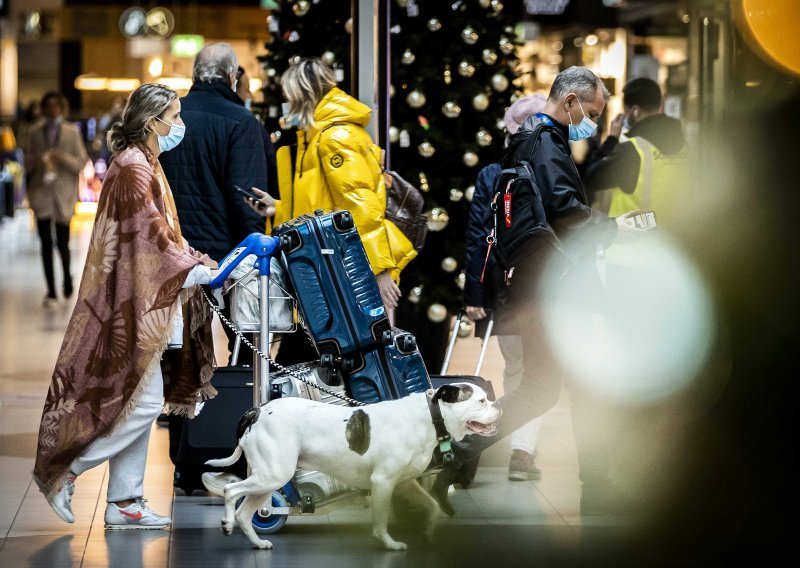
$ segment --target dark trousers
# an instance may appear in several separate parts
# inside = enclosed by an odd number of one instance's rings
[[[49,298],[56,298],[56,293],[53,260],[53,233],[55,231],[56,243],[62,263],[64,278],[64,294],[67,298],[72,295],[73,287],[70,269],[70,254],[69,247],[70,227],[69,222],[65,224],[54,222],[50,219],[37,219],[37,229],[41,243],[41,254]]]

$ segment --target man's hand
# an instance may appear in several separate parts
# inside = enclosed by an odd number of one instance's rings
[[[251,191],[259,197],[259,199],[255,200],[251,198],[243,197],[244,201],[255,211],[260,215],[264,217],[271,217],[275,215],[276,209],[276,202],[267,192],[255,187],[251,187]]]
[[[399,288],[392,279],[389,271],[383,271],[376,276],[378,287],[385,306],[390,309],[395,309],[401,296],[401,292]]]
[[[471,306],[466,306],[466,314],[468,318],[472,321],[477,321],[483,319],[487,316],[486,312],[483,307]]]
[[[618,114],[610,123],[609,131],[608,136],[614,136],[619,138],[621,134],[625,118],[624,114]]]
[[[648,231],[644,229],[637,228],[631,218],[641,212],[637,209],[628,212],[621,216],[615,218],[617,226],[617,235],[615,242],[622,244],[634,242],[644,237]]]

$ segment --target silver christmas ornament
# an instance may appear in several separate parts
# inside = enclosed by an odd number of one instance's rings
[[[277,143],[280,140],[282,133],[281,131],[275,131],[271,133],[270,134],[270,138],[273,144]]]
[[[467,26],[461,33],[461,37],[464,42],[468,45],[474,45],[478,41],[479,37],[478,33],[471,27]]]
[[[471,321],[464,319],[463,318],[459,325],[457,332],[459,337],[463,338],[470,337],[473,332],[473,325]]]
[[[489,99],[484,93],[480,93],[474,96],[472,100],[472,104],[474,109],[480,112],[484,111],[488,108],[489,104]]]
[[[469,167],[474,167],[478,162],[479,158],[476,153],[471,151],[464,152],[463,159],[465,165]]]
[[[416,59],[416,57],[410,49],[406,49],[401,56],[401,62],[405,65],[409,65],[413,64]]]
[[[482,58],[484,62],[488,65],[493,65],[497,62],[498,58],[497,54],[494,50],[486,48],[482,52]]]
[[[422,157],[429,158],[433,156],[436,150],[432,144],[427,141],[425,141],[418,145],[418,152]]]
[[[447,257],[442,260],[441,265],[442,270],[446,272],[450,273],[455,271],[457,267],[457,261],[451,257]]]
[[[391,126],[389,129],[389,139],[391,143],[397,143],[399,139],[399,131],[397,127]]]
[[[499,73],[492,76],[491,81],[492,86],[496,91],[501,92],[505,91],[509,85],[509,81],[507,77]]]
[[[423,289],[423,286],[414,286],[409,292],[408,296],[408,300],[412,303],[416,304],[420,302]]]
[[[515,48],[514,43],[507,38],[504,37],[499,40],[499,47],[502,53],[508,55],[513,52]]]
[[[296,31],[291,31],[288,37],[288,41],[293,43],[296,42],[300,39],[300,34]],[[300,57],[296,56],[299,62]]]
[[[501,131],[505,131],[505,123],[503,119],[502,118],[498,118],[496,122],[496,128]]]
[[[395,35],[399,35],[402,31],[402,27],[398,24],[393,26],[390,29],[390,33]]]
[[[322,62],[329,66],[333,65],[335,61],[335,54],[331,51],[325,51],[321,56],[321,58]]]
[[[311,3],[307,0],[299,0],[292,5],[292,9],[295,15],[301,17],[307,14],[311,7]]]
[[[464,193],[464,197],[468,202],[472,202],[475,190],[475,186],[474,185],[470,185],[465,189]]]
[[[406,101],[409,106],[413,108],[419,108],[423,106],[426,102],[426,98],[424,94],[420,91],[415,89],[408,94],[406,98]]]
[[[460,201],[464,196],[464,192],[461,190],[457,188],[452,188],[449,193],[449,197],[451,201],[456,202]]]
[[[446,210],[442,208],[436,207],[426,213],[428,229],[434,232],[443,230],[449,222],[449,216]]]
[[[436,18],[432,18],[427,22],[427,26],[430,32],[435,32],[441,29],[442,25],[440,21]]]
[[[465,78],[469,78],[473,76],[475,72],[475,67],[467,61],[460,61],[458,68],[458,73]]]
[[[476,140],[479,145],[483,147],[486,147],[492,144],[492,136],[486,129],[482,128],[476,133]]]
[[[428,319],[434,323],[439,323],[444,321],[448,314],[446,307],[443,304],[435,303],[428,307],[427,315]]]
[[[399,144],[401,148],[408,148],[411,144],[410,139],[410,135],[408,131],[404,129],[400,132],[399,139]]]
[[[442,113],[448,118],[457,118],[461,112],[461,108],[456,101],[447,101],[442,107]]]
[[[289,65],[294,65],[298,64],[301,60],[301,56],[297,55],[296,55],[289,58]]]

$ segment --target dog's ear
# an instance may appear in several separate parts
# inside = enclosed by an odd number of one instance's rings
[[[437,389],[432,399],[434,403],[440,400],[446,403],[452,404],[459,400],[460,388],[453,385],[444,385]]]

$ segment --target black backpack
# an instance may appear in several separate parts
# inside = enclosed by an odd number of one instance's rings
[[[553,259],[558,263],[556,269],[563,275],[569,264],[560,240],[548,223],[540,191],[536,182],[531,165],[525,160],[512,167],[501,170],[494,182],[492,199],[484,221],[489,247],[489,253],[496,264],[503,272],[505,284],[510,287],[513,276],[515,282],[538,283],[538,279],[548,260]]]

